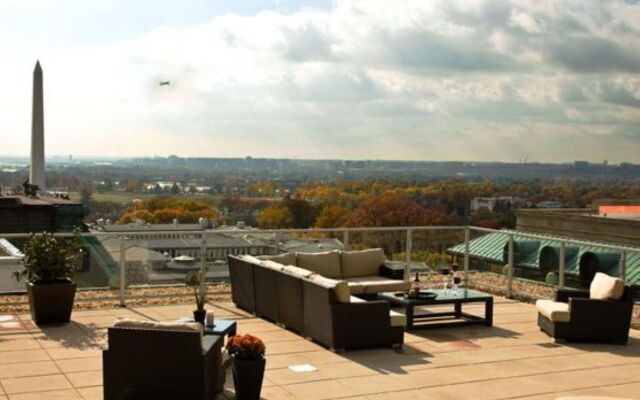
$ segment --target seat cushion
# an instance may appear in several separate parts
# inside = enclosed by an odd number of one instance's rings
[[[281,253],[283,254],[271,255],[267,255],[259,256],[258,258],[262,260],[269,260],[285,265],[296,265],[296,254],[294,253]]]
[[[335,251],[330,252],[314,253],[296,253],[297,257],[297,266],[303,268],[310,270],[325,277],[341,279],[340,256],[339,252]]]
[[[550,320],[554,322],[570,322],[570,312],[568,303],[557,302],[550,300],[544,300],[536,300],[536,308],[538,312]]]
[[[344,278],[379,275],[380,267],[386,262],[386,257],[382,249],[377,248],[358,251],[344,251],[340,253],[340,256],[342,272]]]
[[[314,274],[314,272],[309,270],[291,265],[287,265],[282,268],[283,272],[289,275],[299,278],[307,278]]]
[[[405,315],[395,311],[391,310],[390,309],[389,315],[390,313],[390,326],[393,327],[404,327],[406,324],[406,317]]]
[[[622,279],[609,276],[603,273],[597,272],[590,286],[590,299],[606,300],[609,299],[616,300],[620,299],[624,293],[624,282]]]
[[[363,287],[362,293],[355,293],[358,294],[373,294],[385,292],[408,291],[411,285],[411,283],[407,281],[390,279],[380,276],[364,276],[362,277],[347,278],[346,281],[355,287],[359,285]]]
[[[202,332],[202,325],[198,323],[161,322],[158,322],[123,318],[115,320],[114,327],[134,328],[149,329],[166,330],[196,332]]]
[[[363,294],[364,292],[364,286],[359,282],[350,282],[347,280],[348,285],[350,292],[352,295],[356,295]]]
[[[336,300],[341,303],[349,303],[351,296],[347,282],[343,280],[337,280],[325,277],[321,275],[317,274],[313,274],[307,279],[310,281],[321,286],[326,288],[333,289],[335,294]]]

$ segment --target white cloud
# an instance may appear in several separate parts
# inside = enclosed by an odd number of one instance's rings
[[[640,133],[640,34],[633,23],[640,17],[639,6],[611,0],[569,0],[561,2],[530,0],[492,1],[344,0],[327,11],[308,9],[289,14],[265,11],[249,16],[227,14],[213,18],[209,23],[188,27],[160,26],[141,35],[101,45],[70,45],[44,55],[47,145],[48,153],[144,155],[173,153],[198,156],[255,156],[333,158],[487,159],[516,160],[528,152],[534,161],[582,159],[632,161],[637,157]],[[8,71],[0,79],[5,89],[0,95],[0,106],[11,118],[0,119],[5,146],[0,153],[27,153],[31,54],[0,44],[0,63]],[[171,86],[157,86],[159,80],[171,80]]]

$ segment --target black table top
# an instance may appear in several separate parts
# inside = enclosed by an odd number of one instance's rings
[[[234,328],[235,328],[236,322],[235,320],[231,320],[215,319],[213,327],[208,326],[204,325],[204,334],[226,334]]]
[[[379,295],[379,298],[395,304],[434,304],[445,303],[466,302],[487,300],[493,297],[487,294],[472,290],[462,288],[457,290],[451,289],[447,290],[441,289],[423,290],[423,292],[432,292],[438,295],[434,298],[427,298],[423,299],[419,298],[409,298],[407,294],[403,292],[386,292]]]

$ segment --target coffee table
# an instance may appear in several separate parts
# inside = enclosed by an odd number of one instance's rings
[[[400,297],[394,292],[386,292],[379,295],[379,299],[386,300],[392,305],[404,307],[406,312],[406,330],[448,327],[462,325],[482,324],[488,326],[492,326],[493,320],[493,296],[468,289],[448,290],[438,289],[440,290],[428,290],[437,294],[436,298],[428,299],[421,299],[409,298],[405,295]],[[466,303],[484,303],[485,307],[485,314],[484,318],[479,316],[463,312],[462,305]],[[434,305],[446,305],[453,304],[455,310],[444,312],[423,312],[415,313],[415,308],[418,307]]]

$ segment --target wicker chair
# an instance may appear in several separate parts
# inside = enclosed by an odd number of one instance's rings
[[[562,289],[557,291],[555,302],[548,301],[544,304],[537,303],[538,309],[538,325],[540,329],[556,340],[563,341],[588,342],[606,342],[620,344],[628,343],[629,332],[633,309],[633,288],[626,285],[622,297],[616,300],[601,300],[591,299],[589,290],[574,290]],[[545,307],[555,307],[555,311],[551,312],[541,310]]]
[[[222,337],[211,335],[204,336],[199,332],[178,331],[124,327],[113,327],[108,329],[108,349],[103,351],[104,400],[146,399],[187,399],[212,400],[221,389],[219,376],[220,372]]]

